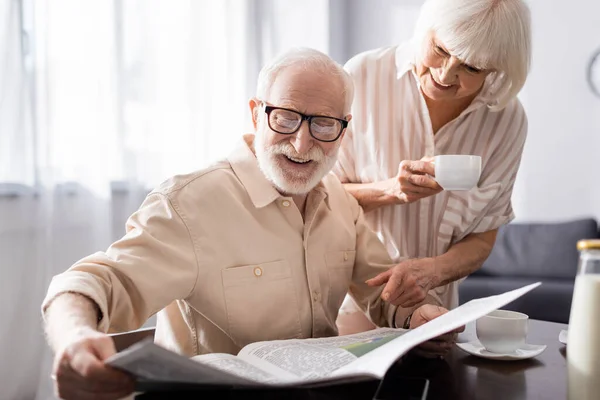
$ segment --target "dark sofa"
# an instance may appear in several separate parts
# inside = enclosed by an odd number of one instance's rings
[[[530,318],[564,323],[568,323],[574,284],[578,260],[577,241],[581,239],[600,238],[597,221],[593,219],[582,219],[560,223],[513,223],[500,228],[493,251],[480,270],[472,274],[459,285],[459,296],[461,305],[472,299],[497,294],[539,281],[542,285],[504,308],[529,314]]]

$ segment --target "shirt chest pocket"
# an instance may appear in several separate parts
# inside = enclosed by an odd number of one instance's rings
[[[326,253],[326,262],[329,279],[329,285],[328,306],[333,310],[339,310],[351,283],[355,260],[356,252],[348,250],[349,251],[332,251]]]
[[[290,268],[285,260],[234,267],[222,270],[223,287],[227,311],[229,334],[233,341],[240,347],[255,341],[296,338],[301,336],[301,330],[297,294]]]

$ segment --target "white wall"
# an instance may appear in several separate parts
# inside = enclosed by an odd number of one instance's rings
[[[360,52],[379,47],[393,45],[406,40],[411,37],[422,0],[345,0],[347,9],[346,30],[346,59]]]
[[[516,213],[519,220],[560,220],[592,215],[600,219],[600,98],[594,97],[586,82],[587,63],[593,51],[600,47],[600,2],[585,0],[530,0],[533,26],[533,61],[531,73],[521,96],[529,118],[529,132],[523,160],[513,198]]]
[[[586,83],[586,65],[592,52],[600,46],[600,0],[530,0],[533,28],[533,65],[527,84],[520,96],[528,114],[529,134],[513,199],[517,221],[556,221],[593,215],[600,220],[600,99],[593,96]],[[422,0],[346,0],[345,55],[344,61],[359,52],[400,42],[410,37]]]

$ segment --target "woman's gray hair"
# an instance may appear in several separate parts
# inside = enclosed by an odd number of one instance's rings
[[[491,81],[487,99],[489,107],[493,110],[502,110],[519,92],[525,83],[529,71],[531,59],[531,33],[530,10],[523,0],[427,0],[423,5],[417,22],[413,40],[418,51],[423,48],[429,33],[433,32],[450,53],[461,61],[477,68],[494,70],[488,77]]]
[[[303,47],[297,47],[289,50],[277,56],[262,68],[259,74],[256,94],[259,99],[265,100],[268,98],[269,92],[278,75],[286,68],[292,66],[300,66],[308,70],[313,70],[338,76],[343,86],[343,94],[345,97],[344,114],[350,113],[354,88],[351,76],[336,62],[327,55],[317,50]]]

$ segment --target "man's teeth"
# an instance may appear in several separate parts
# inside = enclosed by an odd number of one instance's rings
[[[307,163],[312,160],[309,159],[309,160],[295,158],[290,156],[285,156],[292,161],[296,162],[297,163]]]

